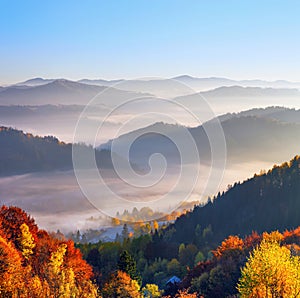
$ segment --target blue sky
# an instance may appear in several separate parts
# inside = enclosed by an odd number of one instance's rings
[[[259,0],[219,1],[134,0],[80,1],[26,1],[0,0],[0,84],[10,83],[34,77],[79,79],[84,77],[93,78],[132,78],[149,76],[168,77],[184,74],[202,77],[213,76],[223,76],[237,79],[256,78],[273,80],[284,79],[300,81],[299,71],[300,67],[300,1]]]

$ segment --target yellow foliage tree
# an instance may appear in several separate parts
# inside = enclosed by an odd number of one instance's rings
[[[142,292],[144,297],[147,298],[157,298],[161,297],[162,293],[162,290],[161,292],[156,284],[146,284],[144,288],[143,286]]]
[[[278,232],[271,234],[264,234],[264,238],[259,246],[253,250],[245,266],[242,270],[242,275],[238,284],[238,288],[241,298],[273,298],[278,297],[287,298],[300,297],[300,258],[297,256],[293,256],[288,248],[280,245],[279,241],[282,239]]]
[[[29,257],[33,254],[33,250],[35,246],[34,239],[31,233],[27,224],[23,223],[20,227],[21,232],[21,236],[19,240],[21,249],[22,250],[22,254],[25,259],[29,259]]]

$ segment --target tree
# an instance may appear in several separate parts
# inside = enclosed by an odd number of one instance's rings
[[[181,245],[179,248],[179,261],[181,265],[186,266],[193,267],[194,265],[194,263],[195,257],[198,251],[197,247],[193,244],[189,244],[185,247]]]
[[[167,265],[167,270],[169,275],[171,276],[175,275],[176,276],[180,276],[181,274],[181,267],[179,261],[177,259],[173,258]]]
[[[284,246],[280,246],[278,239],[278,232],[273,234],[264,234],[264,238],[259,246],[253,250],[245,266],[242,270],[242,275],[238,284],[238,289],[241,297],[262,297],[266,298],[271,297],[280,297],[284,298],[299,297],[300,293],[300,260],[299,256],[293,256],[288,248]]]
[[[124,241],[129,238],[129,232],[127,224],[124,224],[123,227],[121,235],[123,241]]]
[[[199,263],[204,261],[205,259],[204,254],[200,251],[196,254],[194,262],[194,266],[197,266]]]
[[[11,243],[7,242],[7,240],[0,236],[0,291],[1,297],[18,297],[24,287],[24,282],[22,277],[23,271],[21,263],[21,258],[18,252]]]
[[[107,283],[106,282],[102,290],[102,292],[103,298],[141,298],[140,289],[140,287],[137,281],[131,279],[129,275],[126,273],[122,271],[118,270],[118,271],[112,274],[109,279]]]
[[[220,246],[213,252],[215,256],[219,258],[220,257],[222,256],[224,252],[227,252],[231,250],[242,250],[243,248],[244,243],[242,239],[241,239],[237,236],[229,236],[227,239],[222,242],[221,246]]]
[[[155,221],[157,220],[153,221],[153,227],[154,231],[159,229],[159,225],[157,221]]]
[[[141,277],[137,272],[135,259],[134,261],[133,257],[127,252],[129,251],[124,250],[121,254],[118,263],[118,269],[128,274],[131,278],[131,279],[136,280],[141,286]]]
[[[90,279],[92,276],[92,268],[83,260],[79,249],[75,248],[73,241],[64,241],[58,239],[44,231],[39,230],[32,219],[21,209],[14,207],[8,207],[3,206],[0,211],[0,296],[13,298],[22,297],[42,298],[51,297],[86,297],[93,298],[98,297],[97,289]]]
[[[161,292],[156,284],[146,284],[144,288],[142,289],[143,297],[148,298],[157,298],[161,297],[162,293],[162,290]]]
[[[35,239],[36,237],[38,229],[33,218],[26,214],[26,212],[21,209],[17,207],[12,207],[2,206],[0,210],[1,224],[1,229],[3,233],[8,241],[12,241],[15,245],[18,250],[20,247],[20,243],[19,239],[20,239],[22,233],[20,227],[25,223],[28,227],[30,232]]]
[[[35,247],[34,239],[32,235],[29,230],[29,226],[28,228],[27,224],[23,223],[20,227],[21,233],[21,237],[19,238],[20,246],[22,253],[22,254],[25,259],[29,259],[29,257],[33,254],[33,250]]]
[[[121,223],[119,218],[114,218],[114,216],[111,220],[113,226],[119,226]]]

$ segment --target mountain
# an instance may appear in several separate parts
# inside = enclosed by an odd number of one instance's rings
[[[216,88],[223,87],[235,86],[248,87],[252,87],[275,88],[300,88],[300,82],[291,82],[283,80],[271,81],[260,80],[256,79],[252,80],[236,80],[225,78],[218,77],[202,78],[193,77],[188,75],[183,75],[172,78],[184,84],[186,84],[197,91],[203,91]]]
[[[219,194],[204,205],[196,206],[193,211],[181,216],[163,232],[163,236],[159,239],[164,239],[168,238],[170,245],[184,243],[193,243],[197,245],[199,249],[209,249],[217,247],[221,241],[230,235],[238,235],[242,237],[249,235],[254,231],[259,233],[276,230],[283,231],[290,229],[297,228],[300,224],[300,157],[298,155],[290,161],[279,166],[275,166],[266,173],[262,173],[253,177],[242,183],[238,182],[228,188],[225,193]]]
[[[85,79],[78,81],[82,83],[92,84],[96,84],[96,85],[100,84],[103,86],[112,86],[118,89],[127,91],[136,92],[149,93],[157,97],[170,98],[178,96],[181,96],[194,93],[194,90],[183,84],[175,80],[169,79],[161,79],[159,78],[150,79],[146,79],[126,80],[114,80],[110,81],[100,80],[89,80]]]
[[[155,96],[169,98],[188,95],[195,93],[226,87],[234,87],[235,90],[237,87],[247,87],[282,89],[300,89],[300,82],[292,82],[281,80],[275,81],[253,80],[236,80],[225,78],[214,77],[206,78],[199,78],[186,75],[182,75],[170,79],[162,78],[129,79],[106,80],[102,79],[87,79],[85,78],[77,81],[76,83],[88,85],[112,87],[125,91],[136,92],[149,93]],[[9,87],[11,88],[19,86],[35,87],[45,85],[57,81],[68,81],[63,79],[52,79],[34,78],[23,82],[20,82]],[[241,90],[236,90],[231,91],[226,89],[222,89],[217,92],[226,94],[232,92],[238,92]],[[284,90],[283,93],[288,92],[288,90]]]
[[[278,96],[283,97],[292,96],[296,96],[300,97],[300,91],[297,89],[277,88],[279,89],[272,88],[250,87],[232,86],[230,87],[221,87],[211,90],[205,92],[201,92],[201,96],[202,95],[206,97],[231,97],[229,98],[236,97],[271,97]]]
[[[29,86],[37,86],[47,84],[52,82],[56,80],[54,79],[50,79],[36,78],[32,78],[34,79],[25,80],[27,81],[17,83],[16,85],[18,86],[22,85]]]
[[[214,113],[218,115],[231,111],[232,112],[239,112],[243,110],[272,106],[283,106],[293,108],[300,108],[300,90],[293,88],[280,88],[244,87],[235,85],[235,86],[224,87],[224,86],[218,88],[187,95],[181,96],[174,98],[174,101],[186,106],[195,111],[199,110],[199,114],[201,111],[200,107],[205,101],[209,105]]]
[[[102,86],[89,85],[61,79],[59,80],[55,80],[42,85],[32,86],[13,86],[5,88],[0,94],[0,105],[32,105],[55,104],[76,104],[85,105],[99,93],[105,91],[106,100],[108,105],[121,100],[132,99],[130,98],[141,96],[140,94],[119,90],[112,88],[107,89],[106,87]]]
[[[40,137],[15,129],[4,127],[0,127],[0,175],[4,176],[34,172],[42,171],[65,170],[69,170],[73,168],[72,157],[72,144],[68,144],[61,142],[56,138],[52,136]],[[101,168],[112,168],[111,153],[105,150],[95,152],[97,164],[101,164]],[[77,145],[80,150],[87,151],[94,150],[91,146]]]
[[[236,117],[245,116],[254,116],[261,117],[288,123],[300,123],[300,110],[295,109],[276,106],[277,107],[257,108],[256,108],[244,111],[237,113],[228,113],[224,115],[222,115],[218,117],[220,121],[222,121],[238,116]]]
[[[300,135],[299,110],[276,108],[255,109],[238,114],[227,114],[219,117],[224,133],[227,149],[227,160],[229,164],[257,160],[276,162],[284,160],[296,154],[300,149],[298,139]],[[190,128],[178,125],[174,125],[159,123],[125,134],[114,140],[115,144],[121,148],[128,142],[132,144],[130,148],[130,157],[133,162],[140,163],[147,163],[150,156],[154,153],[160,153],[165,156],[169,163],[180,163],[180,155],[172,140],[178,138],[187,129],[195,141],[203,163],[209,163],[211,158],[211,150],[205,129],[209,128],[213,128],[217,125],[214,119],[201,126]],[[102,148],[111,148],[111,141],[99,147]],[[161,133],[153,133],[153,131],[159,132]],[[196,162],[191,160],[191,163]]]
[[[112,86],[116,84],[120,83],[124,81],[123,79],[115,80],[111,80],[95,79],[82,79],[76,82],[92,85],[105,86]]]
[[[82,83],[105,86],[112,86],[116,84],[117,88],[122,90],[144,92],[150,93],[158,96],[167,97],[180,96],[190,94],[197,92],[205,91],[222,87],[231,87],[235,86],[246,87],[259,87],[264,88],[287,89],[300,89],[300,82],[291,82],[283,80],[274,81],[256,80],[236,80],[218,77],[200,78],[194,77],[187,75],[183,75],[167,79],[143,79],[127,80],[123,79],[117,80],[108,80],[96,79],[94,80],[84,79],[77,81]]]

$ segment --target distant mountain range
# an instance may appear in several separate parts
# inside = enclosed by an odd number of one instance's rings
[[[292,82],[285,80],[281,80],[269,81],[256,79],[248,80],[235,80],[226,78],[218,77],[212,77],[202,78],[194,77],[187,75],[181,75],[169,79],[163,78],[130,79],[117,79],[113,80],[95,79],[87,79],[87,78],[78,80],[77,82],[91,85],[110,86],[120,83],[127,83],[123,85],[127,88],[135,83],[145,86],[151,86],[151,84],[161,83],[165,82],[169,80],[174,80],[187,85],[197,91],[203,91],[220,87],[225,86],[232,86],[255,87],[284,88],[300,88],[300,82]],[[57,79],[34,78],[23,82],[17,83],[17,85],[21,85],[34,86],[45,84],[52,82]]]
[[[277,107],[271,107],[264,109],[254,109],[238,113],[229,113],[218,117],[223,128],[227,147],[227,161],[229,165],[241,162],[259,161],[280,162],[291,157],[300,151],[299,139],[300,133],[300,110]],[[71,154],[71,144],[63,144],[54,137],[52,143],[46,138],[34,137],[18,130],[3,128],[0,134],[1,147],[0,152],[3,173],[15,168],[17,172],[55,168],[60,169],[72,167]],[[200,154],[201,162],[210,164],[211,159],[210,146],[204,127],[216,125],[214,119],[201,126],[190,128],[178,125],[167,124],[162,122],[122,135],[114,141],[122,148],[127,141],[135,139],[130,149],[130,161],[147,169],[149,157],[154,153],[160,153],[166,157],[168,162],[175,165],[180,164],[180,154],[171,139],[179,137],[181,133],[187,129],[194,138]],[[18,119],[23,126],[31,119],[43,126],[44,121],[49,126],[53,122],[53,127],[57,125],[65,129],[68,124],[70,132],[82,108],[76,105],[60,106],[47,105],[45,106],[0,106],[0,115],[2,122],[6,119],[16,123]],[[110,151],[111,141],[99,146],[100,150],[106,150]],[[49,162],[47,155],[51,156],[57,151],[57,163]],[[27,159],[30,164],[21,169]],[[159,134],[151,132],[154,130],[160,132]],[[46,150],[40,156],[40,150]],[[39,161],[38,156],[44,157]],[[142,136],[136,139],[138,135]],[[22,163],[18,164],[21,159]],[[30,165],[31,161],[34,165]]]
[[[179,83],[181,80],[186,81],[187,77],[179,77],[173,80],[114,80],[110,81],[100,80],[88,80],[86,79],[76,82],[63,79],[54,80],[50,79],[45,80],[40,78],[33,79],[11,86],[0,88],[0,105],[32,105],[55,104],[72,104],[85,105],[95,96],[105,90],[105,102],[109,105],[114,105],[129,99],[137,98],[141,96],[175,98],[177,101],[185,103],[188,99],[194,101],[195,106],[199,101],[199,95],[207,99],[213,103],[221,98],[227,101],[245,98],[251,99],[254,103],[256,99],[261,99],[263,104],[263,98],[279,98],[287,101],[290,98],[300,99],[300,92],[297,83],[284,84],[280,80],[268,85],[261,83],[259,87],[252,87],[239,85],[240,81],[232,81],[231,85],[225,86],[231,80],[213,78],[209,79],[198,79],[192,78],[191,81],[210,82],[220,82],[217,84],[211,84],[209,88],[196,88],[193,90],[184,85]],[[257,81],[250,81],[252,85]]]
[[[269,81],[256,79],[250,80],[234,80],[226,78],[217,77],[201,78],[194,77],[187,75],[184,75],[172,78],[188,85],[192,88],[199,91],[213,89],[224,86],[233,86],[252,87],[275,88],[300,88],[300,82],[292,82],[284,80]]]
[[[53,105],[62,104],[76,104],[85,105],[98,94],[106,90],[105,94],[107,105],[116,100],[118,101],[140,96],[142,94],[120,90],[113,88],[108,89],[104,86],[89,85],[62,79],[58,80],[48,81],[44,84],[30,85],[31,86],[23,85],[16,85],[4,88],[0,92],[0,105],[36,105],[55,104]]]
[[[300,135],[300,110],[289,109],[277,107],[272,107],[265,109],[255,109],[236,114],[227,114],[219,117],[224,132],[227,149],[227,159],[229,163],[236,163],[253,160],[274,161],[281,161],[289,158],[300,151],[299,139]],[[203,125],[192,128],[187,128],[182,126],[159,123],[125,134],[114,140],[115,144],[121,148],[131,140],[135,140],[130,149],[130,157],[133,162],[140,163],[148,163],[149,157],[154,153],[160,153],[166,157],[169,162],[176,163],[180,163],[180,156],[178,150],[172,140],[178,138],[183,131],[187,129],[193,137],[197,145],[202,162],[208,162],[211,158],[211,149],[205,128],[216,125],[215,120],[211,120]],[[100,146],[100,148],[110,149],[112,141]],[[152,131],[161,131],[160,135]]]

